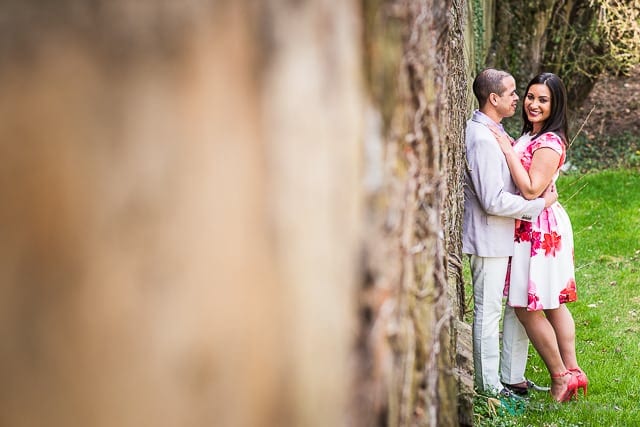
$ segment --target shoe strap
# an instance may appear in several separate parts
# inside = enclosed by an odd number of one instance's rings
[[[572,375],[571,372],[572,371],[567,370],[567,371],[560,373],[555,374],[551,374],[551,378],[552,378],[556,379],[561,378],[567,375]]]

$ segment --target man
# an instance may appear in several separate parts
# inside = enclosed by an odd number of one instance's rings
[[[528,348],[528,338],[512,307],[505,306],[503,325],[503,346],[501,358],[499,347],[499,324],[502,308],[503,290],[508,267],[509,257],[513,255],[515,219],[530,221],[558,199],[555,191],[546,191],[540,199],[528,200],[515,194],[517,190],[513,182],[505,158],[488,126],[493,126],[502,130],[501,120],[514,115],[519,97],[516,93],[516,84],[514,78],[506,72],[494,69],[486,69],[477,76],[473,83],[473,90],[480,106],[466,125],[466,154],[468,166],[465,174],[463,236],[463,252],[470,255],[474,300],[473,341],[475,384],[479,390],[509,396],[526,394],[530,388],[542,389],[524,378]]]

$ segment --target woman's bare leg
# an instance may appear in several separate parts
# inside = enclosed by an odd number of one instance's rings
[[[567,307],[563,304],[558,309],[546,310],[545,313],[555,332],[560,353],[563,361],[567,369],[574,369],[578,368],[575,345],[575,324],[572,316]]]
[[[525,308],[515,308],[518,318],[526,329],[528,336],[534,347],[538,352],[545,363],[550,373],[561,373],[567,370],[561,356],[555,331],[552,325],[542,311],[529,311]]]
[[[562,358],[558,344],[558,340],[553,326],[542,311],[529,311],[525,308],[515,308],[516,314],[523,325],[531,342],[542,358],[552,378],[551,394],[557,401],[565,392],[570,380],[571,375],[554,378],[553,376],[566,372],[567,370]]]

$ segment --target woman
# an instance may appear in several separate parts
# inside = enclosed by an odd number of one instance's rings
[[[573,255],[573,238],[570,220],[560,204],[556,203],[544,210],[534,222],[516,221],[515,250],[505,289],[509,305],[513,306],[531,341],[545,363],[552,379],[551,394],[556,401],[565,402],[577,394],[577,390],[581,388],[586,397],[588,380],[585,374],[578,366],[575,348],[575,323],[565,304],[576,300]],[[560,166],[564,163],[567,143],[566,90],[562,82],[554,73],[543,73],[531,80],[527,87],[523,104],[523,114],[524,124],[522,134],[512,147],[510,139],[496,129],[492,129],[504,153],[513,178],[521,193],[527,199],[538,198],[549,185],[554,189]]]

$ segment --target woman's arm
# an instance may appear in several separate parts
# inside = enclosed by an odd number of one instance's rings
[[[509,138],[497,130],[492,128],[492,130],[504,154],[513,179],[516,185],[519,189],[523,197],[527,199],[535,199],[541,195],[551,182],[560,162],[560,154],[550,148],[544,147],[540,148],[534,152],[531,166],[528,172],[521,163],[519,157],[512,147]]]

